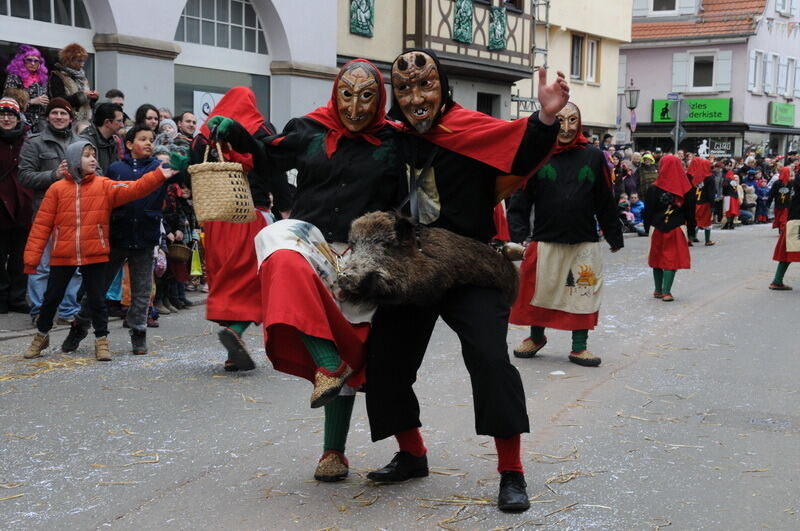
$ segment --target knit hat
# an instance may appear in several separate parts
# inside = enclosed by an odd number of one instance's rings
[[[14,113],[18,119],[20,116],[20,109],[19,105],[16,100],[10,97],[3,97],[0,101],[0,110],[5,111],[10,111]]]
[[[66,110],[72,117],[73,115],[73,111],[72,107],[69,102],[65,99],[60,97],[52,98],[46,108],[46,113],[48,114],[54,109],[58,108]]]
[[[644,161],[648,162],[652,164],[655,163],[655,159],[652,155],[648,154],[644,154],[646,155],[643,155],[641,160]]]

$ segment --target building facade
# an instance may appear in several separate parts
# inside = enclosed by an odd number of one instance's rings
[[[679,148],[722,156],[738,156],[751,151],[768,156],[797,150],[799,134],[796,99],[800,96],[800,28],[798,16],[799,0],[634,0],[632,42],[622,47],[619,66],[641,91],[634,124],[635,132],[630,131],[630,116],[625,120],[626,130],[639,150],[660,147],[666,151],[675,150],[673,137],[677,107],[669,98],[679,98],[683,109],[681,138]]]
[[[631,39],[631,20],[628,14],[632,6],[631,0],[620,0],[611,6],[608,2],[589,2],[582,0],[531,0],[532,8],[537,21],[535,39],[537,49],[542,51],[534,54],[536,67],[547,66],[552,74],[556,71],[563,71],[570,84],[571,98],[581,109],[584,130],[588,133],[601,137],[617,128],[620,100],[618,92],[620,46]],[[516,84],[515,91],[521,98],[535,97],[535,81],[527,79]],[[520,106],[521,116],[525,114],[524,106]]]
[[[532,78],[533,64],[531,54],[533,31],[531,0],[309,0],[303,3],[292,0],[93,0],[0,0],[0,67],[4,67],[23,43],[38,47],[51,65],[57,60],[57,51],[70,42],[80,43],[90,54],[86,69],[91,85],[102,94],[112,88],[122,89],[126,96],[125,109],[130,115],[142,102],[179,111],[194,110],[200,121],[227,89],[238,84],[253,88],[263,113],[280,128],[290,119],[326,104],[330,96],[330,83],[341,64],[356,56],[373,60],[388,76],[391,61],[406,47],[425,47],[435,50],[447,68],[456,100],[466,106],[506,120],[512,115],[511,88],[516,81]]]
[[[101,94],[112,88],[119,88],[126,93],[125,109],[130,112],[143,102],[168,107],[176,111],[195,110],[202,116],[228,88],[237,85],[249,86],[256,92],[262,112],[279,127],[292,118],[326,103],[330,95],[330,80],[336,72],[336,37],[337,3],[330,0],[309,0],[301,4],[292,0],[71,0],[48,1],[28,0],[0,0],[0,65],[4,67],[22,43],[39,47],[52,65],[60,48],[71,42],[80,43],[91,55],[86,67],[90,82]]]

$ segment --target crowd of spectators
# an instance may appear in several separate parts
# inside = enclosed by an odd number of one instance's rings
[[[738,225],[773,223],[775,208],[785,208],[781,195],[787,193],[785,184],[780,181],[779,176],[782,168],[796,163],[800,158],[795,152],[788,156],[764,157],[751,150],[743,157],[707,157],[712,165],[715,188],[713,209],[715,222],[721,224],[723,230],[732,230]],[[612,135],[605,135],[602,141],[594,136],[592,143],[604,152],[607,161],[615,195],[619,205],[620,217],[626,232],[635,232],[644,237],[641,216],[645,204],[641,200],[658,176],[658,162],[665,153],[660,147],[652,150],[635,151],[629,146],[618,147],[612,144]],[[679,148],[676,154],[687,170],[693,157],[700,155]],[[732,201],[736,208],[730,206]]]
[[[148,104],[139,105],[131,119],[125,111],[125,94],[119,89],[108,90],[103,97],[92,87],[83,69],[88,53],[79,44],[71,43],[59,51],[57,63],[48,66],[41,51],[24,44],[5,68],[7,73],[0,106],[0,313],[16,312],[29,314],[36,325],[50,274],[50,255],[59,231],[54,228],[34,274],[24,275],[23,255],[31,227],[47,190],[68,172],[65,160],[68,146],[84,139],[93,145],[97,166],[95,173],[116,180],[136,180],[169,159],[171,153],[188,155],[197,124],[195,115],[188,111],[174,115],[169,109]],[[159,317],[193,305],[186,297],[186,290],[208,291],[202,269],[191,274],[188,257],[202,248],[202,234],[194,216],[190,191],[183,176],[171,179],[151,194],[112,210],[109,235],[100,234],[101,245],[109,245],[112,268],[106,300],[110,315],[122,317],[124,326],[134,329],[159,326]],[[81,313],[81,299],[86,306],[84,282],[77,269],[67,286],[57,312],[56,324],[71,324]]]

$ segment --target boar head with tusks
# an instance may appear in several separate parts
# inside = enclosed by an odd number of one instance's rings
[[[516,297],[518,285],[518,273],[514,263],[485,243],[442,229],[417,224],[408,218],[393,212],[372,212],[353,220],[349,235],[351,253],[337,280],[341,297],[352,302],[364,302],[378,304],[404,304],[427,305],[437,303],[449,289],[460,286],[471,285],[498,289],[503,293],[505,301],[510,305]]]

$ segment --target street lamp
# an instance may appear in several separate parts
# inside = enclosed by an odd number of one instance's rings
[[[630,80],[630,86],[624,89],[624,92],[626,103],[627,108],[632,111],[638,106],[638,102],[640,91],[640,89],[634,88],[633,79]]]

